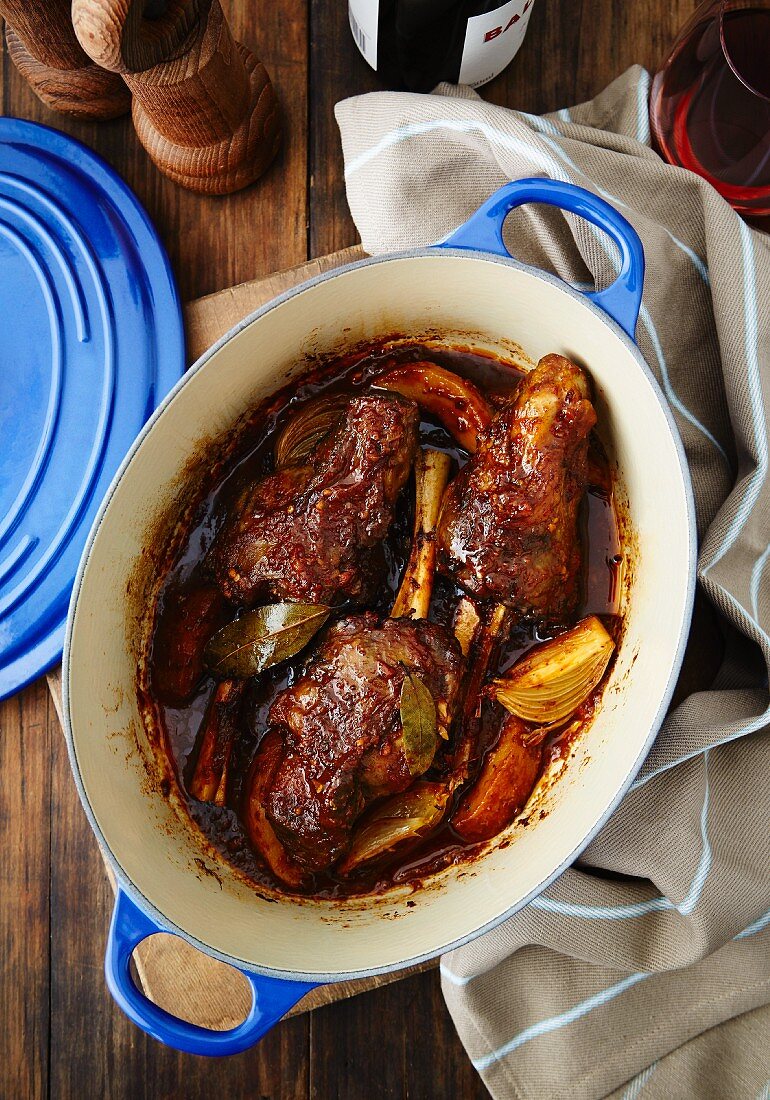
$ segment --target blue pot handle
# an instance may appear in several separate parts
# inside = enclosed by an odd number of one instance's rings
[[[160,926],[138,907],[122,889],[118,889],[106,950],[105,969],[107,984],[114,999],[130,1020],[146,1033],[175,1049],[194,1054],[216,1056],[236,1054],[252,1046],[295,1004],[315,986],[311,983],[276,979],[241,970],[251,986],[253,999],[249,1014],[241,1024],[227,1031],[215,1031],[189,1023],[174,1016],[152,1002],[137,988],[130,971],[130,960],[134,948],[149,935],[168,930]]]
[[[616,280],[603,291],[589,293],[585,296],[610,316],[633,339],[642,297],[645,264],[642,243],[634,228],[614,207],[588,190],[571,184],[544,178],[525,178],[503,185],[461,226],[447,238],[434,246],[487,252],[512,259],[503,241],[502,228],[507,215],[517,207],[530,202],[548,204],[579,215],[608,234],[621,252],[621,270]]]

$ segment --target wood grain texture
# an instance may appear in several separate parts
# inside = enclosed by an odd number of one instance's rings
[[[74,0],[71,6],[73,27],[82,47],[93,60],[105,69],[119,73],[146,72],[162,63],[185,56],[200,36],[201,25],[205,25],[213,0],[186,0],[169,3],[164,0]]]
[[[402,1097],[409,1100],[481,1100],[489,1096],[459,1042],[442,998],[438,973],[433,971],[315,1012],[309,1016],[311,1060],[311,1100],[389,1100]]]
[[[284,142],[275,161],[256,184],[227,198],[197,195],[182,190],[154,169],[135,134],[129,117],[106,123],[90,123],[55,114],[36,99],[15,68],[6,61],[2,87],[3,113],[31,119],[68,132],[101,154],[136,193],[157,228],[170,257],[183,301],[304,262],[307,256],[307,133],[308,125],[306,68],[308,27],[306,0],[283,0],[276,14],[274,0],[233,0],[224,6],[234,36],[261,57],[270,72],[280,102],[284,128]]]
[[[185,306],[185,324],[188,359],[193,362],[236,323],[276,296],[323,272],[361,258],[366,255],[360,246],[354,246],[332,254],[322,256],[284,271],[275,273],[267,278],[238,285],[212,295],[203,297]]]
[[[2,1075],[1,1093],[10,1097],[46,1096],[49,1086],[49,1040],[50,920],[49,905],[52,807],[51,796],[51,751],[56,740],[61,740],[51,703],[41,680],[21,694],[0,704],[0,913],[0,1020],[0,1064]]]
[[[210,1061],[177,1054],[149,1040],[129,1024],[109,1000],[100,967],[112,899],[94,840],[78,804],[44,688],[38,683],[0,706],[0,883],[0,942],[4,963],[0,980],[2,1095],[17,1097],[104,1097],[119,1100],[269,1097],[273,1100],[358,1100],[362,1097],[480,1100],[487,1095],[464,1053],[441,1000],[437,974],[425,974],[281,1023],[256,1049],[232,1059]],[[102,154],[138,193],[167,246],[185,300],[301,263],[309,256],[352,245],[357,238],[345,204],[341,154],[332,108],[338,98],[374,89],[377,81],[351,42],[343,0],[234,0],[224,5],[234,36],[263,58],[281,102],[286,138],[277,159],[257,184],[224,200],[183,192],[152,168],[127,119],[96,125],[56,116],[39,102],[6,57],[0,57],[2,111],[41,121],[72,133]],[[688,0],[536,0],[526,44],[512,66],[481,93],[490,100],[531,111],[551,110],[594,94],[633,61],[654,67],[696,3]]]
[[[99,64],[122,75],[133,97],[132,114],[137,136],[157,167],[177,184],[207,194],[228,194],[250,185],[263,174],[277,154],[282,137],[278,101],[264,64],[245,46],[235,41],[218,0],[198,0],[194,3],[164,5],[157,19],[146,17],[146,0],[74,0],[71,17],[82,48]]]
[[[334,117],[334,104],[346,96],[374,91],[379,88],[376,75],[358,53],[349,30],[347,5],[343,3],[330,3],[326,0],[309,0],[311,16],[311,47],[309,65],[310,99],[312,110],[309,147],[309,184],[310,206],[309,247],[311,256],[325,255],[352,245],[359,239],[346,202],[339,131]]]
[[[0,0],[0,16],[6,20],[6,37],[9,54],[16,67],[43,103],[51,109],[84,118],[111,119],[126,113],[130,106],[130,94],[118,76],[104,71],[92,62],[77,41],[71,21],[69,0]]]

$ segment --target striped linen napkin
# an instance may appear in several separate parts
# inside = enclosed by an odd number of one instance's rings
[[[664,164],[651,148],[647,110],[650,76],[635,66],[592,101],[542,118],[488,104],[469,89],[441,85],[433,95],[377,92],[338,103],[349,204],[367,252],[380,253],[438,241],[467,218],[490,193],[509,179],[537,174],[576,183],[603,195],[632,222],[644,242],[648,273],[636,339],[672,407],[692,471],[700,539],[698,574],[701,601],[724,639],[724,657],[694,691],[685,683],[630,793],[581,858],[539,898],[494,931],[442,958],[443,991],[462,1041],[493,1096],[503,1098],[752,1098],[770,1098],[770,707],[767,673],[770,656],[770,484],[767,477],[770,404],[770,239],[747,227],[711,187],[693,174]],[[507,219],[506,238],[514,255],[571,281],[611,282],[614,261],[584,222],[544,208],[526,206]]]

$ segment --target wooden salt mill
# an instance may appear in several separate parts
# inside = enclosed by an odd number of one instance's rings
[[[78,40],[91,58],[106,69],[121,74],[133,96],[133,121],[140,140],[158,168],[180,185],[209,194],[229,193],[250,184],[265,171],[280,145],[280,125],[277,99],[264,65],[243,45],[234,41],[218,0],[73,0],[72,17]]]
[[[102,119],[114,118],[128,111],[130,106],[130,93],[118,76],[97,66],[83,50],[77,40],[72,25],[69,0],[0,0],[0,14],[6,22],[6,38],[9,54],[16,67],[45,106],[81,118]]]

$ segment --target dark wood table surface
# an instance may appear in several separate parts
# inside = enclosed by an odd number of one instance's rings
[[[435,971],[281,1023],[254,1050],[226,1060],[207,1060],[177,1053],[143,1036],[115,1007],[104,984],[102,962],[112,897],[98,849],[77,798],[58,721],[43,678],[0,706],[0,1097],[107,1098],[177,1097],[268,1098],[470,1098],[488,1095],[464,1053],[444,1005]],[[346,96],[378,89],[376,77],[358,55],[347,27],[346,0],[224,0],[235,33],[264,59],[282,103],[285,121],[284,149],[262,182],[232,197],[204,198],[179,189],[155,170],[136,140],[129,120],[85,125],[48,111],[36,100],[3,52],[0,56],[0,112],[40,121],[71,133],[104,156],[139,195],[165,242],[185,300],[354,244],[358,238],[345,201],[341,153],[332,105]],[[589,98],[634,61],[653,69],[696,3],[686,0],[537,0],[524,48],[509,69],[481,92],[490,101],[540,113]]]

